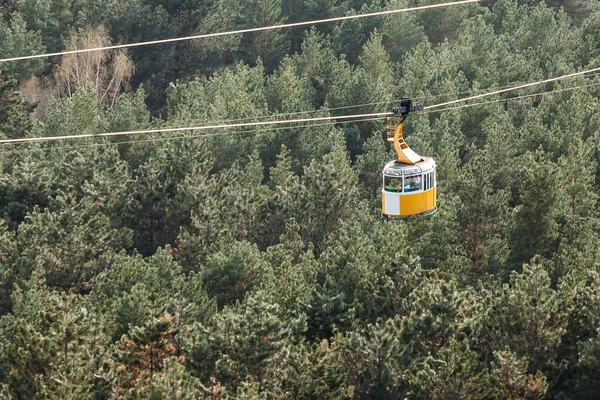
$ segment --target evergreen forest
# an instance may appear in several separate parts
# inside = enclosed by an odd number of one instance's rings
[[[280,29],[0,63],[0,140],[83,135],[75,139],[0,144],[0,399],[499,399],[600,399],[600,71],[412,114],[403,126],[407,143],[418,153],[436,159],[438,212],[427,217],[382,218],[382,168],[397,156],[386,139],[385,117],[344,121],[343,116],[389,112],[405,95],[426,106],[600,67],[600,4],[595,0],[488,0],[475,3]],[[444,0],[1,0],[0,5],[0,59],[253,28],[435,4]],[[339,117],[275,125],[243,125],[250,122]],[[200,130],[184,128],[222,124],[237,126]]]

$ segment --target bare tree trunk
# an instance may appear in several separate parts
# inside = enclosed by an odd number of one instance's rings
[[[125,52],[121,51],[96,51],[91,53],[70,55],[63,58],[54,75],[57,83],[57,90],[60,97],[71,97],[77,89],[85,86],[92,87],[96,94],[98,102],[113,107],[121,87],[128,88],[127,82],[133,73],[134,65]],[[80,48],[96,48],[108,46],[112,43],[102,26],[95,29],[91,28],[83,32],[74,32],[66,43],[69,50]]]

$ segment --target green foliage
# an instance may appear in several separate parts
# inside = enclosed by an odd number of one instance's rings
[[[492,381],[497,391],[497,395],[502,398],[517,399],[544,399],[549,386],[544,375],[538,372],[535,375],[527,374],[527,360],[518,358],[515,354],[507,350],[502,351],[498,351],[494,353],[495,359],[492,372]]]
[[[334,343],[336,348],[340,351],[339,357],[345,373],[348,377],[348,383],[354,387],[354,393],[358,398],[389,399],[397,398],[403,394],[405,389],[405,384],[403,376],[403,363],[407,361],[406,346],[397,340],[402,331],[396,319],[391,319],[382,324],[369,325],[365,328],[344,335],[336,336]]]
[[[249,298],[245,304],[232,307],[227,307],[206,326],[199,327],[195,344],[191,351],[191,361],[192,367],[202,380],[208,381],[210,376],[214,376],[218,382],[222,382],[231,392],[235,392],[242,384],[256,384],[258,393],[269,393],[274,375],[278,369],[274,361],[285,348],[285,344],[303,328],[303,318],[283,321],[279,315],[279,307],[264,300],[260,293]]]
[[[409,249],[389,245],[389,243],[404,243],[406,238],[403,226],[370,219],[348,223],[344,223],[340,229],[338,238],[329,242],[327,248],[320,258],[326,274],[326,287],[330,290],[342,292],[345,302],[353,305],[355,315],[362,321],[375,321],[379,318],[390,318],[398,314],[405,315],[408,311],[407,297],[415,288],[423,277],[419,259],[411,256]]]
[[[10,174],[7,174],[0,178],[1,195],[3,208],[2,216],[9,223],[11,223],[13,229],[16,229],[17,225],[23,221],[27,213],[33,211],[35,205],[42,208],[48,207],[50,198],[53,193],[51,186],[51,176],[48,167],[31,155],[26,155],[19,163],[15,165]]]
[[[444,40],[453,39],[461,23],[471,15],[479,11],[477,5],[468,5],[464,7],[459,7],[439,8],[426,10],[418,14],[417,20],[423,27],[430,42],[435,43],[442,43]],[[418,4],[423,5],[436,4],[436,2],[430,0],[426,0]]]
[[[538,260],[534,260],[531,266],[524,264],[522,273],[512,272],[510,279],[510,284],[489,292],[486,301],[487,312],[485,333],[487,344],[492,350],[500,350],[507,346],[520,357],[528,356],[528,366],[527,370],[533,373],[550,371],[556,373],[556,369],[562,367],[556,363],[556,354],[562,338],[566,331],[568,322],[567,317],[571,311],[571,304],[565,300],[563,293],[558,292],[552,288],[548,274]]]
[[[305,200],[308,208],[306,220],[300,220],[304,229],[303,238],[317,245],[330,234],[335,232],[341,221],[351,215],[352,211],[356,205],[357,189],[355,172],[351,169],[343,140],[338,133],[330,153],[324,156],[321,162],[314,160],[307,166],[303,180],[309,194]]]
[[[28,30],[22,13],[14,13],[12,16],[10,26],[7,26],[2,20],[0,23],[0,50],[4,58],[40,53],[45,51],[39,33],[34,30]],[[21,83],[28,79],[34,74],[39,72],[44,64],[40,59],[34,59],[32,60],[26,60],[18,65],[18,69],[14,63],[3,66],[2,79],[14,79],[17,83]],[[7,100],[3,99],[3,103]]]
[[[352,107],[353,112],[358,114],[372,112],[376,109],[376,105],[392,103],[394,94],[392,90],[393,75],[389,56],[382,43],[382,37],[376,29],[371,35],[368,41],[364,44],[362,53],[358,58],[359,67],[355,68],[342,58],[334,67],[331,85],[326,99],[327,103],[334,107],[341,107],[359,104],[367,104],[362,107]],[[364,135],[371,133],[368,128],[362,130]]]
[[[497,273],[501,265],[505,264],[507,255],[505,250],[502,246],[503,239],[508,236],[507,228],[509,192],[505,189],[496,190],[493,186],[493,176],[483,175],[493,172],[486,168],[487,159],[472,158],[462,169],[462,173],[455,182],[454,190],[460,198],[457,214],[461,234],[459,241],[464,245],[464,253],[468,258],[471,264],[464,271],[465,275],[477,275],[485,271]]]
[[[325,399],[345,399],[352,398],[355,393],[354,387],[348,384],[341,365],[337,360],[337,354],[334,347],[330,346],[326,339],[319,343],[310,344],[302,343],[298,345],[292,345],[275,360],[279,367],[274,372],[274,379],[279,385],[273,388],[271,394],[300,399],[320,398]]]
[[[178,314],[180,318],[188,323],[208,319],[214,311],[214,306],[208,298],[205,290],[194,277],[188,279],[183,275],[181,267],[174,261],[173,257],[167,249],[160,249],[151,258],[133,257],[121,255],[115,259],[112,268],[103,273],[92,295],[98,302],[106,307],[106,314],[112,322],[106,326],[111,330],[111,336],[113,340],[117,340],[134,326],[142,326],[150,316],[162,313]]]
[[[450,343],[455,337],[464,335],[465,321],[470,312],[472,296],[468,291],[458,291],[454,282],[447,283],[434,277],[425,279],[423,283],[409,295],[410,313],[402,322],[402,341],[408,344],[411,358],[424,357],[430,354],[435,354]]]
[[[256,247],[248,243],[223,239],[218,245],[221,251],[216,251],[211,254],[203,265],[199,266],[198,271],[209,295],[215,299],[220,309],[225,305],[234,304],[243,300],[247,292],[260,282],[263,271],[266,267]]]
[[[37,269],[25,286],[25,290],[17,289],[13,295],[13,314],[0,318],[0,348],[4,349],[0,366],[0,374],[5,394],[13,398],[89,398],[106,395],[103,380],[95,373],[100,371],[107,341],[101,330],[97,312],[92,304],[80,301],[76,296],[50,291],[44,284],[43,271]]]
[[[370,200],[370,206],[374,208],[379,206],[380,198],[378,191],[381,184],[381,166],[393,158],[389,153],[389,149],[386,149],[385,142],[380,135],[375,134],[366,140],[363,146],[362,145],[364,154],[359,155],[356,160],[354,167],[358,175],[359,182],[363,187],[362,197]]]
[[[417,364],[415,370],[407,372],[407,379],[410,385],[409,398],[432,398],[436,399],[483,398],[491,397],[495,389],[490,383],[488,371],[480,368],[477,354],[461,343],[453,342],[441,349],[437,356],[430,355],[421,363]]]
[[[198,380],[191,376],[182,364],[178,361],[176,357],[172,357],[163,362],[165,372],[152,375],[151,377],[144,376],[136,382],[134,387],[127,390],[119,391],[113,394],[121,398],[132,399],[140,398],[155,399],[166,399],[189,400],[201,398],[206,394]]]
[[[60,194],[51,204],[57,211],[49,211],[42,212],[37,208],[25,218],[24,223],[20,225],[16,241],[19,251],[19,260],[15,263],[18,279],[27,279],[32,271],[38,266],[45,268],[48,284],[55,288],[71,289],[80,292],[89,292],[91,280],[106,267],[106,263],[113,257],[113,252],[123,241],[127,242],[127,232],[120,232],[112,228],[106,215],[97,209],[89,198],[77,203],[74,194]]]
[[[85,88],[80,88],[70,97],[62,101],[55,101],[52,106],[44,115],[43,122],[46,125],[44,133],[48,136],[56,136],[67,135],[75,132],[82,134],[100,133],[106,130],[106,125],[104,120],[100,114],[100,106],[98,103],[96,94],[93,90]]]
[[[117,368],[120,378],[125,381],[123,386],[130,388],[136,386],[137,382],[145,377],[152,377],[156,374],[162,375],[164,369],[167,365],[170,358],[177,352],[173,342],[174,338],[178,331],[172,318],[168,313],[160,317],[152,315],[150,320],[140,326],[133,327],[128,335],[122,335],[117,351],[118,358],[121,363]],[[119,397],[124,394],[118,393]]]
[[[12,63],[5,63],[0,70],[0,137],[16,138],[25,137],[31,129],[31,123],[28,114],[35,106],[19,95],[19,86],[41,71],[44,65],[42,59],[24,60],[20,64]],[[9,24],[0,18],[0,53],[5,57],[14,57],[26,54],[43,53],[45,50],[38,32],[27,30],[25,22],[22,15],[15,11]]]
[[[287,225],[291,224],[298,229],[298,234],[302,232],[301,228],[296,221],[304,221],[308,216],[309,209],[305,199],[307,192],[307,188],[293,170],[293,161],[290,155],[290,151],[283,145],[281,151],[278,155],[276,164],[269,171],[270,178],[269,185],[271,189],[270,196],[263,205],[262,217],[265,221],[265,231],[261,232],[261,236],[267,239],[269,244],[274,244],[280,236],[287,232]],[[293,218],[293,222],[289,221]]]
[[[173,21],[163,5],[145,1],[131,0],[117,3],[108,15],[111,36],[124,43],[130,43],[154,40],[160,38],[169,38],[178,36],[180,24]],[[132,49],[130,55],[135,65],[135,73],[131,81],[132,87],[136,88],[142,84],[149,95],[147,100],[152,110],[163,110],[165,96],[164,91],[170,82],[177,78],[177,48],[172,46],[157,45],[159,46],[150,46],[144,49]]]
[[[132,96],[128,94],[123,94],[118,97],[113,107],[107,111],[107,129],[112,132],[119,131],[128,131],[148,128],[150,116],[144,101],[146,95],[144,89],[140,88]],[[121,137],[118,141],[125,141],[126,137]]]
[[[292,315],[297,314],[299,310],[309,303],[312,298],[313,289],[317,281],[319,270],[312,249],[306,249],[299,233],[300,228],[294,219],[287,221],[285,233],[281,235],[279,243],[268,248],[264,255],[264,260],[268,263],[268,267],[263,271],[260,284],[261,289],[270,296],[272,300],[282,307],[282,312],[288,312]]]
[[[527,163],[522,174],[522,189],[520,199],[522,204],[515,210],[514,216],[515,220],[511,246],[512,253],[511,258],[518,263],[527,262],[535,255],[551,256],[556,248],[558,236],[557,213],[557,200],[558,191],[554,189],[563,179],[562,173],[543,151],[539,150],[534,154],[528,154]]]
[[[277,66],[279,61],[287,48],[285,33],[277,30],[272,30],[248,34],[240,41],[240,49],[242,53],[242,59],[246,62],[253,64],[258,58],[267,71],[271,71]],[[243,4],[247,11],[243,13],[244,25],[250,28],[275,25],[279,25],[285,22],[281,17],[281,8],[282,0],[252,0]]]

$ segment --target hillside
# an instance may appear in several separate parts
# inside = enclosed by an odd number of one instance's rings
[[[441,107],[441,103],[600,67],[600,6],[589,0],[491,0],[484,2],[298,27],[0,63],[0,399],[594,399],[600,391],[600,164],[600,71]],[[206,0],[9,0],[0,3],[0,59],[260,27],[441,3],[437,0]],[[437,212],[426,217],[382,218],[382,168],[397,156],[385,140],[386,120],[381,115],[347,120],[344,116],[389,112],[405,95],[430,108],[412,113],[403,126],[409,147],[437,162]],[[3,141],[61,136],[70,139],[9,143]]]

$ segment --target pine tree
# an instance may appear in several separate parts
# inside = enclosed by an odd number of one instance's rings
[[[527,156],[523,174],[520,198],[521,204],[514,214],[514,230],[511,236],[511,260],[517,263],[527,262],[536,255],[551,256],[557,248],[558,230],[557,218],[558,214],[557,204],[559,189],[563,180],[562,172],[557,167],[541,149],[534,153]]]
[[[452,190],[457,193],[460,198],[460,204],[458,212],[458,220],[460,225],[461,241],[472,268],[466,275],[477,276],[484,270],[498,272],[497,270],[505,262],[506,250],[502,249],[501,244],[507,231],[506,222],[508,218],[508,204],[509,194],[507,190],[494,190],[492,183],[492,172],[484,161],[474,157],[463,169],[461,176],[455,181]]]
[[[246,242],[235,241],[230,238],[224,237],[216,243],[213,251],[202,265],[198,265],[198,273],[202,280],[203,285],[211,298],[215,299],[219,309],[226,305],[232,305],[242,301],[251,290],[260,283],[263,273],[267,266],[256,246]]]
[[[406,385],[403,374],[403,364],[406,360],[406,347],[396,339],[401,335],[400,326],[398,319],[389,319],[382,323],[370,324],[364,328],[355,330],[344,335],[339,335],[334,338],[333,347],[338,353],[339,363],[343,368],[348,380],[348,385],[354,386],[354,396],[359,398],[390,399],[398,398],[406,394]]]
[[[271,71],[275,69],[288,47],[285,34],[280,30],[272,30],[261,32],[247,34],[241,39],[240,47],[242,54],[242,58],[248,63],[252,64],[259,58],[267,71]],[[281,17],[282,9],[282,0],[253,0],[246,3],[246,11],[244,14],[244,24],[249,28],[275,25],[279,25],[285,22],[285,18]]]
[[[523,358],[519,359],[515,354],[508,350],[500,351],[494,353],[495,359],[492,372],[491,382],[495,387],[499,396],[510,399],[544,399],[549,386],[544,375],[538,372],[535,375],[527,373],[527,359]]]
[[[429,355],[421,362],[415,364],[413,369],[408,371],[406,378],[410,387],[407,398],[457,399],[466,398],[485,398],[494,396],[495,388],[491,385],[488,370],[480,368],[476,353],[470,350],[467,344],[454,341],[443,348],[435,355]]]
[[[285,233],[281,235],[278,244],[268,247],[264,255],[264,259],[269,265],[265,270],[261,278],[260,287],[270,301],[279,305],[282,311],[296,316],[301,308],[310,302],[312,290],[317,282],[318,266],[311,248],[307,249],[300,235],[300,228],[294,218],[287,220]]]
[[[102,348],[107,346],[107,339],[99,328],[97,310],[92,304],[82,301],[73,295],[55,292],[48,289],[44,282],[44,271],[38,269],[24,285],[24,289],[16,288],[13,294],[13,314],[0,318],[0,347],[4,350],[0,370],[0,381],[6,394],[12,398],[90,398],[90,392],[99,396],[106,395],[105,389],[106,383],[100,376],[101,365],[105,362]]]
[[[358,190],[355,172],[350,167],[345,147],[340,136],[338,135],[331,152],[323,157],[323,161],[319,163],[314,160],[305,170],[303,181],[311,196],[306,200],[310,208],[307,220],[301,223],[306,227],[302,237],[317,245],[329,234],[335,231],[339,225],[340,219],[351,215],[356,203]]]
[[[562,338],[565,334],[571,305],[567,302],[565,297],[566,293],[561,293],[552,288],[549,276],[539,259],[534,259],[531,265],[524,265],[522,273],[513,272],[510,277],[510,286],[499,287],[494,291],[488,291],[486,295],[491,297],[482,301],[493,303],[486,306],[488,310],[483,320],[485,325],[482,332],[488,345],[495,351],[503,350],[507,345],[519,357],[527,357],[528,362],[527,369],[528,373],[535,374],[539,371],[545,375],[555,376],[561,373],[556,362],[556,355]]]
[[[264,301],[260,292],[254,296],[250,296],[244,304],[233,307],[227,307],[206,326],[201,327],[194,345],[190,353],[190,362],[195,374],[204,382],[208,382],[213,377],[227,387],[228,391],[235,393],[237,389],[245,384],[256,384],[256,390],[258,394],[269,391],[277,369],[274,362],[294,334],[303,329],[302,316],[296,320],[287,319],[283,321],[279,316],[279,307]]]
[[[319,343],[310,344],[306,343],[286,343],[285,349],[274,357],[274,361],[277,366],[273,374],[273,384],[269,393],[274,396],[288,396],[295,399],[310,399],[315,398],[331,400],[353,398],[356,392],[354,388],[348,381],[342,369],[342,365],[338,360],[338,347],[331,346],[326,339]]]
[[[357,172],[359,182],[363,189],[362,197],[370,200],[369,204],[373,208],[380,206],[381,198],[380,191],[382,183],[382,169],[385,164],[394,158],[389,152],[389,148],[386,149],[386,143],[381,136],[375,133],[366,140],[363,146],[363,153],[357,157],[354,167]]]
[[[280,236],[286,232],[286,226],[293,217],[294,222],[306,220],[307,216],[307,206],[304,199],[307,194],[307,190],[293,169],[293,161],[289,150],[282,144],[281,152],[277,156],[277,162],[269,171],[270,179],[268,185],[272,194],[266,202],[262,204],[261,216],[264,220],[263,232],[261,234],[264,243],[268,245],[272,245],[276,243]]]

